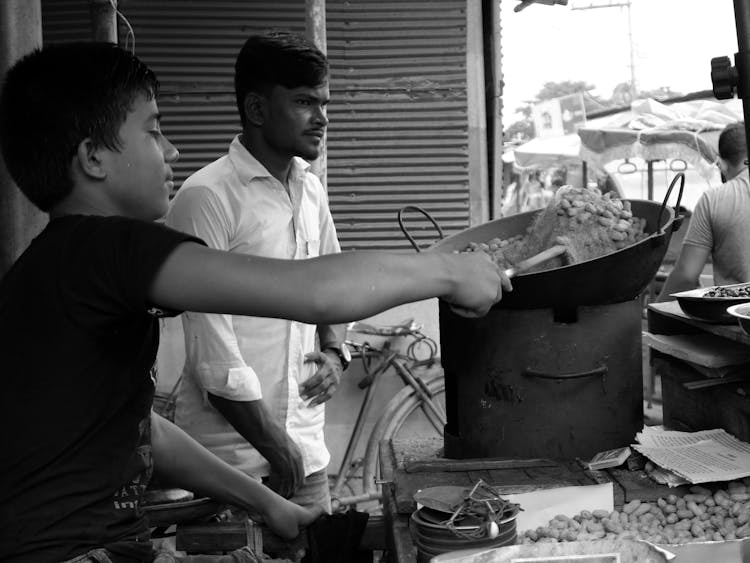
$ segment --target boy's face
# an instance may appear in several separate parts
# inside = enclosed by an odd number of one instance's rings
[[[330,99],[328,82],[313,88],[304,86],[290,89],[278,85],[273,87],[269,96],[266,100],[264,120],[262,128],[267,145],[281,156],[287,157],[298,156],[308,160],[314,160],[318,158],[328,121],[325,109]]]
[[[179,155],[177,149],[165,138],[160,129],[158,108],[155,100],[148,100],[143,96],[138,96],[119,131],[121,146],[119,151],[104,150],[102,158],[106,168],[109,201],[117,214],[129,217],[147,220],[154,220],[164,216],[168,208],[169,196],[173,188],[173,174],[170,164],[176,161]]]

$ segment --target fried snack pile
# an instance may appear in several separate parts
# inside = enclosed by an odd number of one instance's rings
[[[619,510],[584,510],[575,516],[557,515],[545,526],[525,531],[519,538],[519,544],[612,539],[642,540],[662,544],[681,544],[685,543],[742,539],[750,537],[750,479],[744,477],[742,481],[731,481],[722,489],[711,483],[711,488],[690,486],[690,493],[679,496],[672,494],[659,498],[654,502],[630,501]]]
[[[519,235],[503,240],[497,238],[483,243],[471,243],[464,251],[482,251],[491,255],[496,263],[504,269],[508,268],[527,258],[559,244],[567,245],[569,252],[564,256],[556,258],[530,269],[528,273],[555,268],[600,257],[645,239],[645,220],[632,215],[630,202],[621,200],[609,193],[602,195],[601,190],[563,186],[556,193],[554,200],[536,215],[525,235]]]

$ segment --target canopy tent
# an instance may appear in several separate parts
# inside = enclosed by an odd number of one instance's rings
[[[566,135],[550,137],[538,137],[514,149],[515,166],[520,170],[564,165],[571,162],[578,162],[582,161],[580,153],[581,139],[577,132]],[[587,127],[592,128],[599,128],[623,122],[633,114],[629,109],[603,117],[588,120]]]
[[[701,175],[708,179],[718,156],[718,138],[725,125],[744,119],[741,100],[716,101],[703,99],[666,105],[651,99],[636,101],[631,108],[632,114],[629,118],[618,123],[602,127],[585,126],[578,130],[580,145],[579,155],[589,166],[599,168],[614,160],[633,158],[641,158],[650,163],[656,160],[681,159],[694,166]]]
[[[648,198],[653,198],[653,161],[680,159],[692,165],[700,175],[707,179],[711,177],[717,157],[718,136],[726,124],[743,119],[742,101],[733,99],[724,101],[704,99],[666,104],[648,99],[635,102],[630,109],[604,117],[592,119],[576,133],[557,137],[536,138],[514,149],[515,168],[522,171],[583,162],[584,168],[603,170],[606,164],[615,160],[640,158],[646,161],[648,169]]]
[[[544,138],[536,138],[516,148],[513,152],[516,166],[520,169],[535,168],[541,168],[562,165],[572,161],[580,161],[580,139],[577,134],[570,134],[565,136]]]

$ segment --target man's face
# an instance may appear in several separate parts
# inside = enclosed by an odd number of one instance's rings
[[[121,146],[120,151],[102,150],[102,158],[106,167],[106,186],[109,191],[108,198],[114,212],[120,215],[147,220],[154,220],[164,216],[168,208],[169,196],[173,188],[171,163],[175,162],[179,155],[178,150],[161,134],[158,109],[155,100],[148,100],[140,95],[135,101],[133,107],[119,131]]]
[[[305,86],[289,89],[282,86],[274,86],[265,101],[264,121],[262,127],[263,135],[267,145],[280,156],[287,157],[299,156],[307,160],[315,160],[320,154],[321,147],[328,122],[326,115],[326,107],[330,99],[328,82],[313,88]]]

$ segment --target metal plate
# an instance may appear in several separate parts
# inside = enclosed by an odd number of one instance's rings
[[[725,289],[748,287],[747,283],[719,286],[705,287],[671,294],[677,301],[680,307],[685,314],[695,319],[707,322],[726,324],[734,324],[737,320],[726,311],[729,306],[750,302],[750,296],[736,297],[714,297],[706,296],[707,293],[718,288],[727,288]]]

